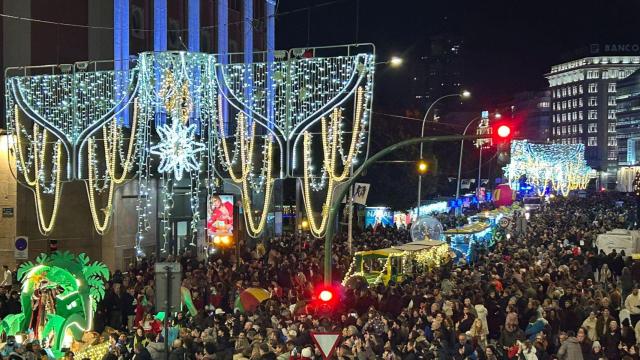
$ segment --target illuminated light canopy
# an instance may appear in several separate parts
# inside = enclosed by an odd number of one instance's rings
[[[584,144],[533,144],[525,140],[511,141],[511,162],[504,169],[505,174],[512,188],[517,189],[520,183],[520,179],[525,175],[528,184],[532,185],[540,196],[547,191],[553,191],[566,196],[572,190],[586,188],[590,179],[596,177],[596,172],[587,166],[584,156]]]
[[[183,176],[184,172],[195,171],[199,169],[199,163],[196,158],[196,154],[205,150],[205,145],[194,140],[196,125],[192,124],[188,126],[184,126],[181,122],[175,121],[171,125],[165,124],[158,128],[158,133],[160,137],[160,142],[151,148],[151,153],[160,156],[161,160],[158,171],[162,173],[167,172],[172,172],[176,180],[181,180]]]

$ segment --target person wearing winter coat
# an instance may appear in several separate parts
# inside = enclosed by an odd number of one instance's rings
[[[157,337],[155,340],[148,343],[147,347],[147,351],[148,350],[152,360],[163,360],[166,358],[165,353],[164,343],[162,342],[157,341]]]
[[[525,336],[527,336],[528,340],[532,342],[535,340],[536,336],[539,332],[542,332],[547,324],[546,320],[543,318],[538,318],[534,314],[530,319],[525,331]]]
[[[563,341],[557,353],[558,360],[583,360],[581,344],[572,332],[568,332],[568,336],[566,340]]]

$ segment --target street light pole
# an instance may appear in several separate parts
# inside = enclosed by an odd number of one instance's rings
[[[435,104],[444,99],[450,97],[457,97],[466,98],[470,96],[470,93],[467,91],[463,91],[462,93],[458,93],[450,94],[442,96],[434,101],[430,105],[427,109],[423,118],[420,137],[424,137],[424,133],[426,121],[430,112],[433,108]],[[422,177],[420,173],[418,181],[417,197],[416,218],[416,222],[420,214],[421,193]],[[419,156],[419,160],[423,160],[423,144],[421,141],[420,145]]]

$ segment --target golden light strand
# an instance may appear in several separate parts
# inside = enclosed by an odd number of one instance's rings
[[[112,202],[115,185],[114,181],[110,181],[108,195],[107,206],[104,210],[105,215],[102,223],[100,222],[97,211],[96,206],[94,183],[95,169],[92,160],[94,156],[93,149],[95,141],[93,137],[89,139],[88,154],[89,158],[88,165],[88,174],[87,189],[89,200],[90,209],[95,228],[99,235],[103,235],[105,230],[108,228],[112,212]],[[105,158],[111,155],[109,154],[105,154]]]
[[[47,235],[52,231],[58,214],[61,191],[61,179],[62,168],[61,164],[62,152],[62,145],[59,139],[56,143],[57,149],[57,154],[55,160],[57,168],[54,191],[54,198],[53,207],[50,218],[48,222],[45,220],[42,201],[42,193],[40,187],[40,183],[37,178],[34,191],[36,200],[36,205],[38,216],[38,222],[40,231],[43,235]],[[38,167],[38,158],[39,156],[36,150],[34,162],[36,170]],[[44,130],[43,136],[45,144],[46,142],[46,138],[47,130]]]
[[[262,212],[257,226],[253,217],[253,213],[251,201],[251,192],[249,186],[249,180],[247,176],[242,183],[242,192],[243,206],[245,210],[245,216],[248,227],[247,228],[248,232],[251,237],[256,237],[262,232],[265,227],[271,200],[274,180],[272,177],[272,173],[273,145],[271,140],[268,136],[265,140],[267,146],[266,163],[268,164],[266,175],[265,195]]]
[[[313,215],[313,209],[311,197],[310,179],[311,175],[308,162],[311,152],[311,143],[312,137],[310,133],[305,132],[303,136],[303,186],[302,193],[306,212],[309,223],[309,229],[313,236],[317,237],[321,237],[326,229],[327,221],[328,223],[329,208],[333,199],[333,193],[335,186],[348,178],[350,171],[350,167],[356,152],[356,146],[360,132],[360,125],[363,112],[363,102],[364,92],[361,86],[356,92],[355,108],[351,142],[346,159],[343,164],[342,172],[338,175],[336,169],[339,155],[337,151],[339,139],[339,129],[341,121],[341,109],[334,108],[330,117],[331,123],[329,127],[327,125],[327,119],[321,118],[321,135],[323,154],[323,166],[328,178],[327,193],[322,207],[320,225]],[[329,128],[330,126],[331,136],[329,134]]]
[[[34,186],[38,179],[37,167],[34,173],[34,178],[30,179],[28,174],[30,169],[27,169],[25,158],[22,148],[22,138],[20,126],[20,112],[18,107],[16,104],[14,111],[15,111],[16,125],[16,144],[18,155],[18,160],[20,164],[25,181],[29,186]],[[29,146],[37,146],[35,137],[34,139],[34,143]],[[36,126],[34,125],[34,131]]]

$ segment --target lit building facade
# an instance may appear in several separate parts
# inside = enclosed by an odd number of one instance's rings
[[[616,102],[617,106],[616,121],[616,134],[618,150],[618,166],[630,166],[637,165],[640,161],[640,153],[639,149],[640,145],[640,70],[637,70],[629,76],[616,82]]]
[[[614,182],[618,161],[618,150],[616,133],[617,91],[617,82],[629,76],[640,67],[640,56],[600,56],[596,57],[587,57],[553,66],[546,76],[551,94],[551,116],[550,139],[552,143],[585,145],[585,158],[589,166],[600,171],[602,184]],[[607,178],[607,174],[613,175]]]

